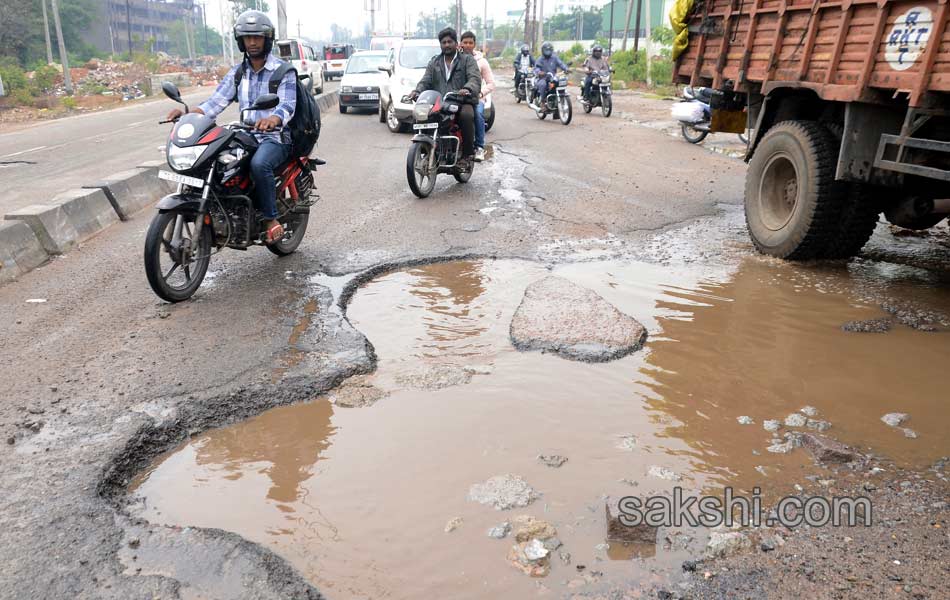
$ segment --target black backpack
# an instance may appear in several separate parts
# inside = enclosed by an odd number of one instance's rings
[[[313,97],[302,85],[293,66],[285,61],[281,61],[281,66],[276,69],[268,83],[270,93],[277,93],[280,83],[289,70],[294,72],[296,84],[296,104],[293,117],[286,126],[291,134],[292,151],[290,156],[297,157],[307,157],[313,149],[319,137],[321,126],[321,118],[320,111]],[[238,90],[246,68],[246,62],[234,72],[235,90],[234,100],[238,101]]]

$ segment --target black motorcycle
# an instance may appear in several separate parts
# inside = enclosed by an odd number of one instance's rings
[[[530,102],[533,95],[533,90],[535,86],[535,77],[532,69],[524,69],[520,72],[522,76],[519,83],[512,91],[517,103],[521,103],[523,101]]]
[[[602,71],[597,73],[593,76],[588,99],[581,97],[580,101],[585,113],[591,113],[594,108],[600,107],[605,118],[612,114],[612,98],[611,75],[616,70],[612,69],[608,71]]]
[[[567,91],[568,78],[565,72],[558,76],[551,73],[545,73],[540,76],[545,83],[545,92],[541,98],[532,96],[529,104],[536,112],[538,118],[542,120],[549,114],[559,119],[564,126],[568,125],[572,119],[572,107],[570,96]]]
[[[458,163],[462,153],[462,135],[457,119],[463,96],[455,92],[448,92],[444,97],[434,90],[429,90],[422,93],[415,102],[413,109],[414,123],[413,128],[416,132],[407,156],[407,177],[410,189],[418,198],[424,198],[430,195],[435,186],[438,173],[451,173],[459,183],[468,183],[472,174],[472,165],[464,169],[459,167]],[[402,99],[402,103],[411,103],[412,99],[407,95]]]
[[[280,101],[276,94],[263,94],[249,107],[241,112],[240,122],[218,127],[210,117],[189,112],[176,86],[166,81],[161,88],[167,97],[184,105],[186,114],[176,120],[166,147],[167,162],[172,171],[159,171],[158,177],[178,184],[177,192],[161,199],[156,206],[158,210],[147,231],[144,252],[144,266],[149,283],[156,295],[169,302],[180,302],[192,296],[205,278],[211,255],[226,247],[243,250],[253,245],[264,245],[276,255],[283,256],[294,252],[303,239],[308,224],[310,207],[316,200],[312,170],[324,161],[293,156],[280,170],[276,179],[278,218],[285,230],[284,237],[271,244],[266,244],[261,215],[255,208],[252,200],[254,185],[249,173],[250,160],[259,145],[252,132],[253,126],[243,124],[246,111],[274,109]]]

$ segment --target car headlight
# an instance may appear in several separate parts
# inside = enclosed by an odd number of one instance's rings
[[[412,79],[406,77],[402,77],[399,81],[399,85],[406,87],[415,88],[416,84]]]
[[[202,145],[186,147],[179,147],[172,144],[169,147],[167,159],[169,166],[176,171],[185,171],[192,167],[208,146],[209,145]]]
[[[342,86],[341,91],[344,93],[352,93],[352,91],[353,91],[351,86]]]

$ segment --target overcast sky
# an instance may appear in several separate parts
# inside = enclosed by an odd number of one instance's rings
[[[295,37],[297,33],[297,24],[300,20],[300,31],[303,36],[315,38],[329,38],[331,22],[360,32],[364,25],[370,22],[369,12],[363,9],[373,0],[286,0],[288,16],[288,34]],[[389,18],[393,32],[402,33],[407,17],[410,29],[414,27],[420,13],[436,10],[445,10],[453,4],[453,0],[375,0],[381,10],[376,13],[376,31],[385,31]],[[525,0],[488,0],[487,5],[490,19],[501,22],[508,10],[524,9]],[[219,6],[226,5],[225,0],[206,0],[208,24],[216,29],[220,29]],[[463,10],[471,16],[482,16],[486,6],[485,0],[463,0]],[[276,25],[276,0],[268,0],[271,9],[270,14]],[[553,7],[554,0],[550,0],[549,5]]]

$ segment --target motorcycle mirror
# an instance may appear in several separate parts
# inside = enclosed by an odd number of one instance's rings
[[[168,81],[162,82],[162,90],[165,95],[170,99],[180,103],[184,104],[181,98],[180,92],[175,84]]]
[[[250,108],[252,110],[265,110],[274,108],[279,104],[280,100],[277,94],[263,94],[257,98]]]

